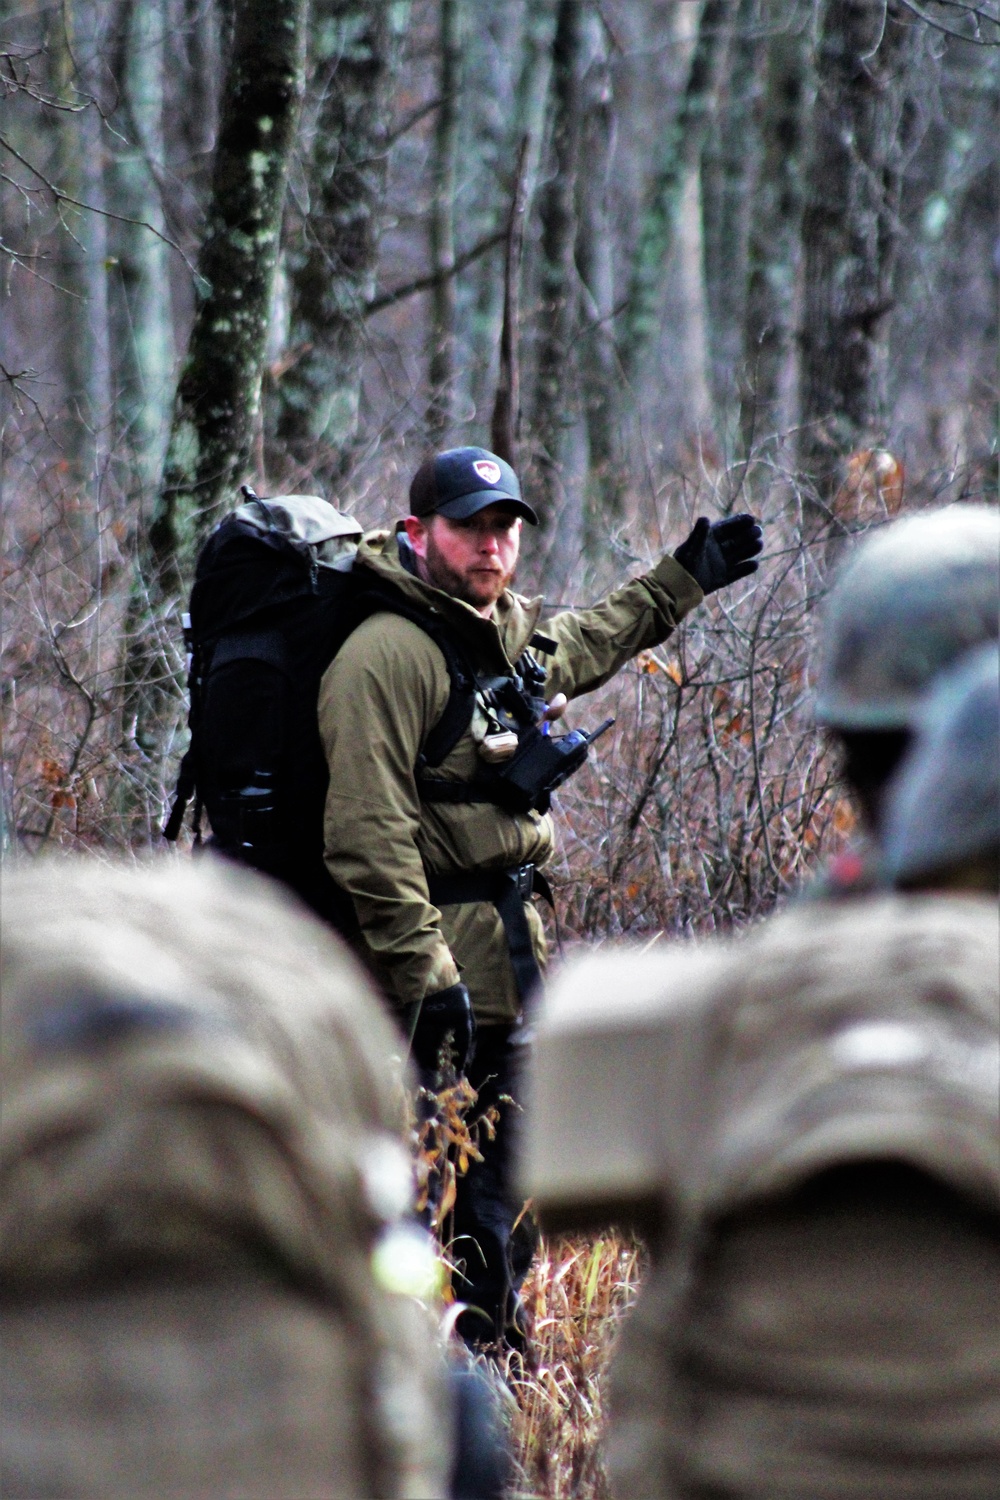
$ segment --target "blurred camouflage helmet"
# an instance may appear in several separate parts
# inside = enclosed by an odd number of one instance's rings
[[[907,884],[1000,849],[1000,648],[987,644],[972,652],[943,677],[916,717],[917,741],[904,761],[890,793],[886,837],[886,863],[893,882]]]
[[[1000,608],[1000,512],[982,505],[957,504],[897,521],[864,541],[837,578],[828,600],[824,623],[816,716],[820,722],[845,731],[885,731],[906,729],[927,683],[969,648],[998,636]]]

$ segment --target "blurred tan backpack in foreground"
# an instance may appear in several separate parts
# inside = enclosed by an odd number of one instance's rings
[[[353,960],[320,924],[258,878],[207,859],[197,865],[41,861],[6,874],[3,881],[0,1273],[3,1279],[2,1493],[6,1496],[115,1496],[422,1497],[446,1494],[451,1438],[444,1376],[428,1317],[416,1301],[381,1285],[405,1261],[410,1173],[402,1136],[395,1033]]]
[[[611,1377],[608,1465],[614,1495],[789,1500],[994,1500],[1000,1489],[1000,948],[995,900],[920,895],[802,906],[732,943],[638,955],[606,951],[565,972],[540,1016],[524,1183],[548,1227],[637,1219],[659,1235],[652,1271],[621,1333]]]

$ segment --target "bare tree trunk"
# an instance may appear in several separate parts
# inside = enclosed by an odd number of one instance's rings
[[[913,38],[912,19],[892,0],[886,8],[866,0],[827,0],[817,57],[817,94],[813,111],[803,219],[804,287],[800,343],[800,463],[825,501],[836,482],[840,456],[878,439],[884,416],[884,384],[888,317],[892,306],[907,67]]]
[[[697,452],[705,443],[714,450],[712,401],[710,379],[709,319],[704,276],[703,215],[700,165],[696,163],[686,173],[679,205],[676,232],[676,265],[682,311],[675,337],[678,364],[684,373],[684,414],[689,436]]]
[[[714,110],[718,74],[733,0],[704,0],[687,78],[677,113],[663,128],[633,257],[621,350],[624,367],[631,381],[637,379],[645,349],[659,333],[665,270],[674,241],[686,182],[693,167],[698,162]]]
[[[766,49],[765,21],[761,18],[759,0],[738,0],[727,56],[725,98],[718,109],[718,130],[710,133],[701,157],[701,182],[705,297],[708,319],[709,373],[715,429],[728,434],[729,420],[735,411],[736,377],[741,350],[747,282],[749,225],[759,166],[752,117],[762,86]]]
[[[583,81],[582,158],[587,167],[579,182],[580,217],[576,255],[582,287],[584,334],[580,342],[581,374],[589,453],[588,491],[583,543],[588,557],[593,557],[622,522],[627,479],[620,437],[622,374],[618,362],[612,318],[615,304],[614,237],[609,205],[609,173],[615,141],[616,123],[606,32],[599,16],[590,17],[590,60]]]
[[[802,135],[807,86],[807,31],[801,21],[796,28],[770,37],[760,126],[761,165],[754,191],[749,235],[747,288],[743,331],[740,422],[741,450],[746,457],[754,447],[787,425],[781,405],[784,374],[792,346],[795,290],[799,259],[802,192]]]
[[[199,543],[247,471],[258,405],[289,158],[303,90],[307,0],[238,0],[222,107],[206,233],[198,262],[200,297],[177,393],[161,489],[148,536],[143,577],[138,578],[130,605],[126,634],[124,725],[143,758],[134,780],[156,807],[163,759],[176,733],[181,697],[182,659],[176,638],[176,614]]]
[[[116,221],[112,230],[121,281],[118,312],[119,382],[118,408],[142,496],[150,496],[161,474],[174,363],[173,333],[169,288],[169,248],[162,237],[166,226],[156,174],[163,166],[164,43],[168,21],[163,0],[130,0],[125,9],[120,82],[128,141],[119,145],[113,162],[114,208],[128,223]]]
[[[63,34],[56,46],[55,73],[59,90],[64,98],[75,98],[83,106],[78,113],[63,113],[58,126],[60,137],[56,178],[63,193],[91,207],[94,212],[78,211],[66,204],[61,215],[68,231],[64,283],[72,294],[64,324],[70,410],[68,448],[83,483],[93,483],[102,470],[108,453],[111,412],[111,380],[108,311],[108,243],[104,173],[105,143],[100,94],[99,61],[107,36],[108,16],[95,0],[68,0],[63,9]]]
[[[541,250],[538,365],[533,396],[531,429],[538,480],[537,498],[540,517],[550,552],[557,541],[563,551],[577,527],[565,525],[562,477],[565,435],[572,424],[575,377],[573,349],[578,304],[575,253],[577,222],[575,198],[580,143],[582,7],[576,0],[560,0],[552,49],[551,96],[551,174],[540,194]]]
[[[248,469],[259,398],[289,158],[303,92],[307,0],[241,0],[237,5],[231,55],[222,107],[206,233],[198,261],[200,298],[177,393],[160,497],[149,531],[153,567],[164,593],[180,590],[199,541]]]
[[[523,223],[528,223],[543,139],[555,11],[554,0],[505,0],[504,4],[491,7],[487,23],[470,31],[463,93],[465,117],[474,112],[476,157],[472,172],[464,151],[463,217],[468,235],[475,242],[501,226],[508,205],[497,201],[496,180],[514,193],[513,177],[524,140],[528,142],[521,187],[524,206]],[[475,412],[484,414],[495,403],[496,383],[501,374],[497,358],[504,315],[506,277],[497,276],[497,258],[484,256],[476,261],[467,330],[469,392]],[[498,79],[498,53],[511,55],[516,36],[519,42],[516,64]]]
[[[432,200],[429,224],[430,267],[436,279],[432,286],[428,340],[428,375],[429,397],[426,422],[429,443],[433,447],[445,446],[452,422],[455,378],[455,333],[456,287],[453,273],[455,261],[454,206],[458,119],[458,94],[461,86],[462,0],[439,0],[440,72],[439,92],[440,98],[434,137],[432,176]]]
[[[546,107],[552,67],[552,44],[555,26],[555,0],[526,0],[524,47],[514,100],[515,126],[519,138],[526,135],[528,144],[524,167],[525,212],[529,212],[536,191],[541,153],[544,141]]]
[[[520,284],[526,201],[526,170],[530,139],[527,135],[523,138],[518,154],[507,235],[504,276],[504,300],[500,344],[499,370],[491,423],[491,449],[515,469],[519,468],[518,453],[521,414],[519,342],[520,326]]]
[[[197,97],[201,105],[199,109],[182,112],[181,118],[171,122],[191,156],[202,156],[213,149],[219,118],[219,109],[232,38],[234,0],[215,0],[215,4],[206,4],[204,0],[166,0],[171,10],[171,23],[181,32],[182,46],[183,87]]]
[[[374,293],[380,215],[385,184],[387,86],[393,67],[394,7],[361,0],[314,0],[310,26],[312,79],[307,93],[308,201],[305,211],[289,211],[285,226],[285,265],[291,304],[285,370],[277,379],[271,404],[278,443],[299,466],[307,467],[329,485],[344,477],[350,465],[352,443],[357,431],[361,378],[364,305]]]

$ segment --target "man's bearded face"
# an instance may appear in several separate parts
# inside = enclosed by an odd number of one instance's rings
[[[521,519],[500,503],[489,506],[463,522],[436,515],[427,521],[420,539],[410,536],[430,583],[487,615],[513,579],[519,554]]]

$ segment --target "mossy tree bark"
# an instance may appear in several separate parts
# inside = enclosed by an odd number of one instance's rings
[[[388,85],[394,71],[398,25],[394,24],[398,7],[361,0],[313,0],[310,28],[310,74],[303,132],[307,149],[306,182],[309,197],[305,206],[291,205],[285,221],[285,269],[289,283],[290,313],[285,369],[275,383],[268,425],[276,434],[277,460],[283,454],[330,486],[348,473],[358,421],[365,305],[374,293],[380,219],[386,176]]]
[[[865,0],[828,0],[822,16],[802,227],[804,284],[800,332],[800,465],[815,483],[821,507],[838,482],[839,460],[852,449],[878,439],[884,415],[887,339],[896,257],[900,179],[906,141],[907,71],[915,40],[912,19],[895,0],[883,8]]]
[[[176,736],[183,693],[183,653],[177,619],[198,546],[248,470],[258,410],[288,168],[303,92],[308,0],[237,0],[214,164],[206,231],[198,260],[200,296],[177,392],[159,496],[146,539],[140,541],[141,566],[133,592],[126,632],[124,728],[142,760],[133,779],[137,800],[145,799],[144,819],[156,814],[164,765]]]
[[[259,401],[289,159],[303,93],[308,0],[240,0],[236,7],[229,66],[223,99],[206,233],[198,259],[200,298],[177,391],[160,495],[148,533],[155,584],[165,593],[179,590],[187,576],[198,544],[248,470]]]
[[[626,373],[633,384],[641,377],[642,361],[647,348],[660,331],[665,274],[670,253],[674,245],[688,178],[697,165],[714,111],[718,78],[734,0],[704,0],[698,23],[697,37],[678,109],[662,130],[633,256],[620,352]]]

